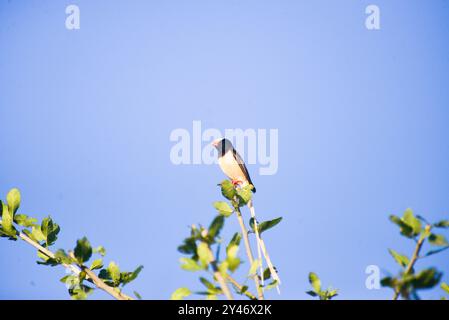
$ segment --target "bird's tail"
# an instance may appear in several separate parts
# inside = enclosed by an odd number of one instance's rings
[[[254,205],[251,199],[248,203],[248,205],[252,219],[253,218],[255,233],[257,241],[258,253],[258,258],[260,262],[259,266],[260,266],[261,281],[263,286],[264,282],[263,269],[262,254],[267,264],[269,269],[273,280],[277,281],[277,285],[276,287],[279,294],[280,292],[279,286],[281,282],[276,270],[273,265],[267,251],[265,244],[263,240],[260,236],[258,229],[258,225],[255,213]]]

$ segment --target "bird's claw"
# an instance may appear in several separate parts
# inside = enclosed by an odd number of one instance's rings
[[[240,180],[236,180],[232,179],[231,182],[234,186],[238,185],[243,183],[244,182]]]

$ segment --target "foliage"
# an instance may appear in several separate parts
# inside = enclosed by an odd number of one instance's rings
[[[270,269],[260,270],[261,261],[257,259],[248,264],[246,276],[240,284],[232,276],[241,268],[243,261],[239,254],[242,240],[246,243],[251,235],[256,233],[255,222],[252,218],[248,220],[249,232],[242,218],[241,208],[250,203],[252,196],[252,186],[236,187],[229,181],[225,180],[220,184],[221,192],[226,201],[217,201],[212,204],[217,213],[207,227],[191,225],[190,234],[177,249],[186,256],[180,258],[181,268],[186,271],[203,273],[198,277],[203,289],[194,292],[183,286],[172,293],[171,299],[177,300],[186,298],[193,294],[201,295],[209,299],[216,299],[224,294],[229,299],[228,286],[233,288],[235,293],[251,299],[260,299],[260,292],[267,291],[277,286],[277,281],[269,278],[274,278]],[[114,260],[104,264],[106,249],[102,246],[93,247],[86,237],[77,240],[73,250],[53,249],[61,232],[60,226],[49,216],[39,220],[19,212],[21,201],[20,191],[16,188],[9,191],[4,202],[0,200],[0,237],[14,241],[22,239],[37,249],[38,265],[56,266],[61,265],[71,272],[59,280],[65,284],[72,299],[85,299],[96,289],[100,288],[118,299],[132,299],[122,293],[123,287],[136,279],[144,267],[139,265],[134,271],[122,271]],[[401,235],[415,244],[411,254],[407,255],[390,248],[388,252],[401,269],[397,275],[388,275],[381,280],[382,286],[392,288],[394,293],[393,299],[419,299],[420,290],[435,288],[439,285],[444,295],[441,299],[448,300],[449,284],[441,282],[442,274],[435,266],[417,270],[416,265],[421,259],[441,253],[449,248],[449,243],[444,233],[449,227],[449,220],[442,220],[432,224],[420,216],[415,216],[411,209],[407,209],[401,217],[393,215],[389,218],[399,229]],[[306,293],[321,300],[329,300],[338,295],[337,290],[330,287],[324,290],[317,274],[309,272],[309,282],[312,288]],[[235,232],[227,243],[221,236],[226,220],[234,215],[238,217],[242,230]],[[281,222],[282,216],[274,219],[257,223],[257,230],[259,235],[273,228]],[[248,282],[249,278],[257,280],[255,288]],[[141,300],[141,295],[134,291],[134,295]],[[250,292],[257,289],[257,295]]]
[[[140,266],[131,272],[121,271],[115,262],[110,262],[108,266],[104,267],[103,261],[106,251],[102,245],[94,249],[86,237],[77,240],[76,245],[73,250],[66,251],[63,249],[59,249],[53,253],[50,248],[57,242],[60,231],[60,226],[49,216],[45,218],[39,224],[37,219],[26,215],[17,213],[20,206],[21,199],[21,195],[18,189],[14,188],[6,195],[6,203],[0,202],[1,214],[0,236],[14,241],[20,238],[31,243],[34,247],[38,248],[37,254],[39,259],[37,263],[41,265],[54,266],[63,265],[66,269],[71,271],[71,274],[67,275],[60,279],[66,286],[72,299],[85,299],[93,292],[96,287],[95,281],[87,274],[98,269],[98,276],[105,285],[110,287],[116,292],[120,293],[123,286],[134,280],[142,270],[143,266]],[[98,256],[88,267],[86,267],[94,254]],[[139,299],[139,294],[135,294]],[[120,295],[125,298],[128,296]]]
[[[401,296],[405,299],[419,299],[418,291],[433,288],[439,284],[443,273],[433,267],[424,269],[420,271],[415,271],[415,263],[424,258],[441,252],[449,248],[449,244],[444,235],[436,233],[440,229],[449,228],[449,220],[445,220],[432,224],[428,223],[423,217],[415,216],[411,209],[407,209],[404,213],[402,217],[391,215],[390,220],[399,227],[400,234],[406,238],[415,242],[415,248],[411,256],[404,255],[392,249],[388,249],[390,254],[401,269],[398,275],[384,277],[381,281],[382,286],[389,287],[394,290],[394,300]],[[426,241],[432,248],[422,255],[421,253]],[[445,288],[444,283],[441,288]]]
[[[309,276],[309,282],[312,287],[312,290],[305,292],[308,294],[313,297],[318,297],[320,301],[321,300],[330,300],[334,297],[338,295],[338,290],[330,287],[326,290],[322,290],[321,283],[321,281],[316,273],[310,271]]]
[[[241,266],[242,260],[239,256],[241,239],[247,235],[237,231],[226,245],[226,250],[219,250],[226,242],[219,236],[227,219],[234,215],[241,215],[241,208],[249,203],[252,197],[252,185],[237,187],[225,179],[220,185],[222,195],[228,201],[217,201],[212,204],[217,213],[208,227],[192,225],[190,229],[190,236],[184,239],[183,243],[178,247],[178,251],[188,256],[180,258],[181,266],[183,270],[194,272],[203,272],[207,275],[198,277],[204,289],[193,292],[183,287],[178,289],[172,294],[171,299],[182,299],[192,294],[202,295],[209,299],[215,299],[224,294],[223,290],[214,271],[214,265],[222,278],[233,287],[236,294],[245,296],[251,299],[256,299],[255,295],[250,292],[250,285],[246,283],[251,277],[267,280],[271,277],[269,269],[264,270],[263,275],[256,273],[259,265],[257,259],[249,268],[246,278],[241,285],[230,276]],[[259,223],[260,233],[273,227],[279,223],[282,218],[278,218],[273,220]],[[276,283],[272,282],[264,285],[258,289],[269,290],[275,287]],[[251,218],[249,225],[254,225]]]

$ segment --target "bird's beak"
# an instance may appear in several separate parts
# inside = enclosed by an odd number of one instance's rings
[[[211,144],[213,145],[211,146],[217,147],[218,146],[218,142],[217,141],[213,141]]]

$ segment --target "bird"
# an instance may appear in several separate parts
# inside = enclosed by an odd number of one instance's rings
[[[245,164],[242,158],[233,146],[230,140],[225,138],[213,140],[212,145],[218,150],[218,163],[221,169],[225,174],[231,180],[234,185],[242,185],[249,184],[253,186],[252,190],[254,194],[257,191],[251,179]]]

